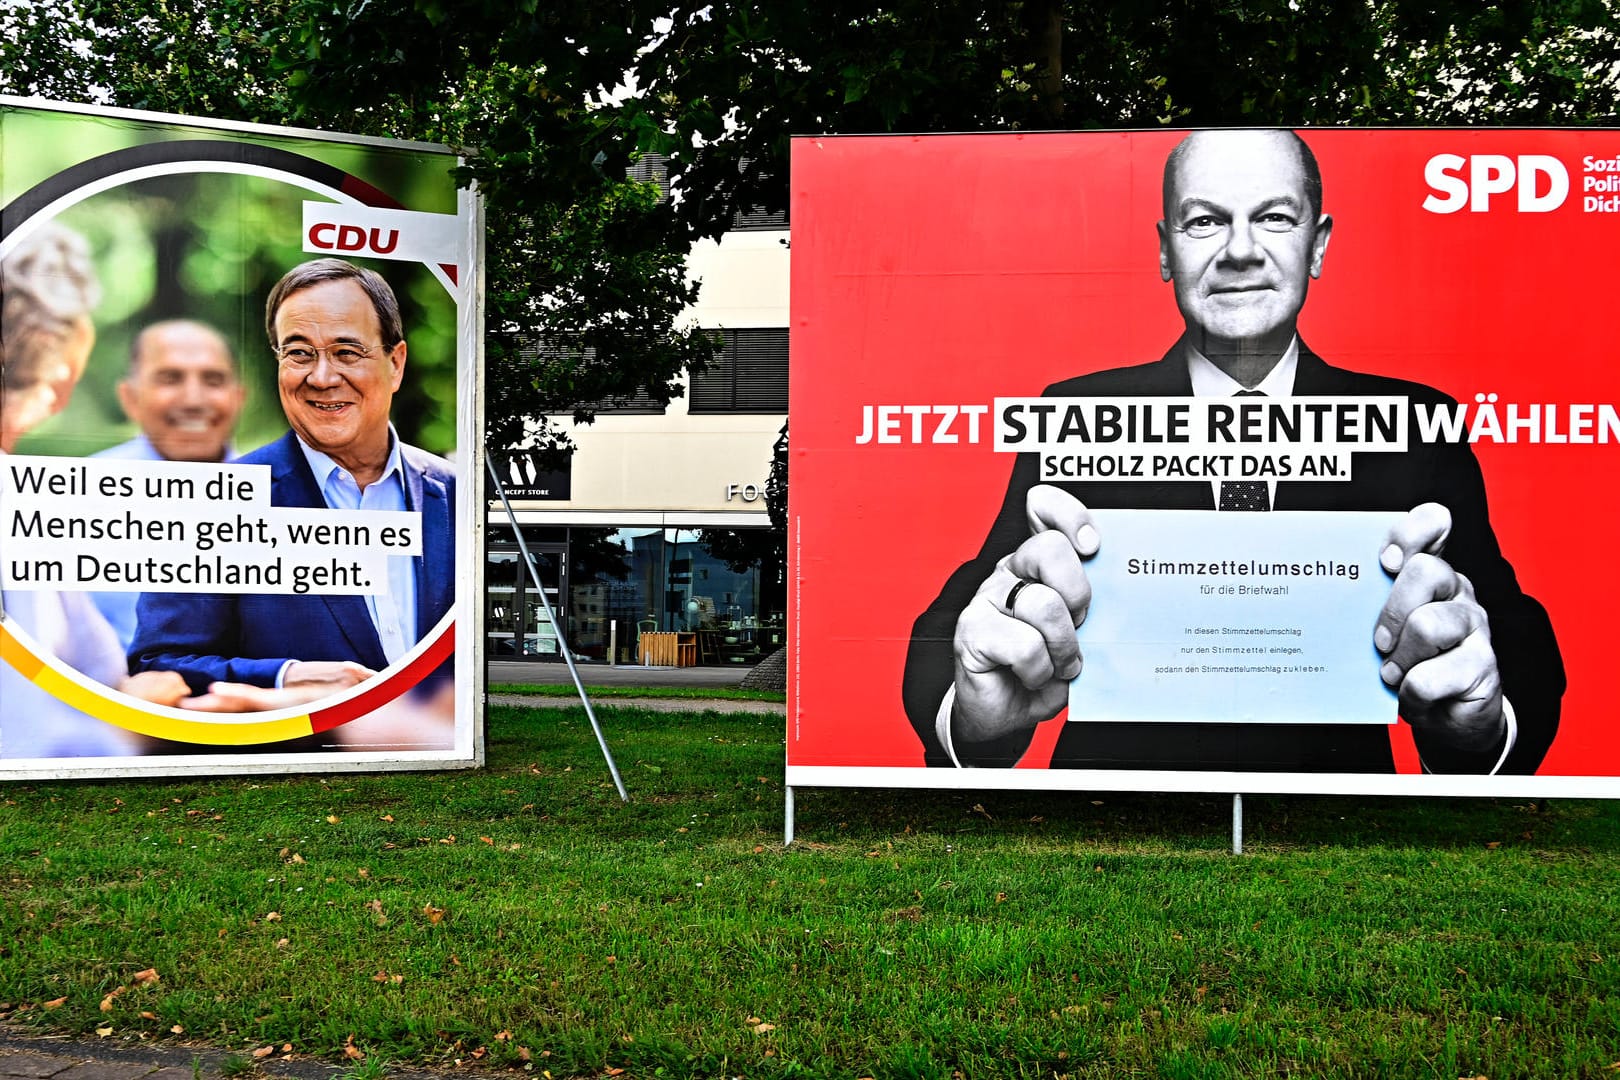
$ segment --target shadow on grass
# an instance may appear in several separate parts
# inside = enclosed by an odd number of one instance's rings
[[[1101,849],[1135,849],[1147,844],[1169,850],[1226,851],[1231,847],[1232,797],[1205,793],[1057,792],[796,788],[796,836],[807,845],[838,841],[861,843],[896,835],[993,836],[1030,842],[1083,842]],[[1613,850],[1620,839],[1620,809],[1596,800],[1313,795],[1244,795],[1244,847],[1410,847],[1460,849],[1523,846],[1564,851]],[[762,810],[759,827],[781,833],[784,730],[780,718],[696,713],[636,713],[606,732],[633,798],[684,797],[661,783],[664,767],[650,759],[679,761],[690,798],[745,779],[770,778],[776,816]],[[491,709],[489,732],[489,767],[500,768],[560,738],[575,741],[590,732],[581,708]],[[598,755],[575,766],[588,777],[595,769],[605,782],[606,768]]]

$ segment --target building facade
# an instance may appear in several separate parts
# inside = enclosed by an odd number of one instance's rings
[[[741,568],[724,556],[740,545],[721,534],[769,529],[765,491],[773,450],[787,415],[788,239],[785,216],[757,215],[717,241],[699,242],[688,259],[689,274],[702,282],[698,302],[688,315],[696,325],[722,335],[722,355],[707,370],[686,377],[685,394],[664,406],[637,400],[599,410],[592,424],[555,423],[576,446],[566,473],[546,473],[519,452],[496,464],[539,580],[577,660],[633,663],[641,633],[703,631],[699,661],[744,665],[784,643],[785,573],[781,551]],[[512,525],[493,490],[486,545],[486,652],[493,658],[559,659],[558,638],[522,559]]]

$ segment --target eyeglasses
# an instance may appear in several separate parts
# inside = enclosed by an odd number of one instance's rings
[[[274,350],[279,362],[283,366],[299,370],[311,369],[323,354],[334,367],[342,370],[351,370],[359,367],[372,357],[374,349],[355,343],[341,343],[321,348],[299,343],[280,347]]]

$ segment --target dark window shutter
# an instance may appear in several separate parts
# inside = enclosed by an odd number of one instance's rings
[[[690,390],[690,413],[787,413],[788,333],[786,328],[725,330],[721,355],[705,369],[694,375]]]

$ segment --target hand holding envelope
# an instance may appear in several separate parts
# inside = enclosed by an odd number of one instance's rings
[[[1074,631],[1085,620],[1092,592],[1082,561],[1098,552],[1100,539],[1085,505],[1051,484],[1030,488],[1025,505],[1031,536],[999,563],[958,618],[954,638],[955,672],[952,738],[964,745],[1034,730],[1036,725],[1055,716],[1068,702],[1068,684],[1081,672],[1082,659]]]
[[[1031,487],[1025,505],[1031,535],[987,577],[957,621],[950,738],[959,751],[993,740],[1024,736],[1069,705],[1071,720],[1199,720],[1238,722],[1393,723],[1396,711],[1378,680],[1399,696],[1400,711],[1412,724],[1419,745],[1480,753],[1501,745],[1504,729],[1501,685],[1486,618],[1468,581],[1442,558],[1451,519],[1445,508],[1431,502],[1400,516],[1359,512],[1288,512],[1290,528],[1278,531],[1280,514],[1206,516],[1201,511],[1091,511],[1059,487]],[[1133,555],[1160,550],[1240,561],[1257,552],[1276,559],[1309,560],[1329,551],[1362,571],[1345,578],[1205,578],[1124,576],[1125,548]],[[1091,614],[1094,583],[1104,606],[1082,631],[1092,669],[1085,677],[1077,632]],[[1100,551],[1099,525],[1106,517],[1114,553],[1086,568]],[[1249,589],[1267,597],[1243,600],[1244,582],[1286,584],[1285,588]],[[1193,623],[1217,628],[1221,637],[1194,637]],[[1210,528],[1194,530],[1176,516],[1207,520]],[[1386,594],[1379,564],[1395,579]]]
[[[1427,741],[1467,751],[1484,751],[1500,744],[1505,730],[1502,686],[1486,612],[1476,599],[1471,581],[1457,572],[1442,558],[1451,527],[1451,513],[1438,503],[1424,503],[1407,514],[1391,532],[1380,562],[1396,578],[1375,629],[1374,644],[1387,659],[1380,673],[1385,682],[1398,690],[1402,716],[1412,725],[1420,753]]]

